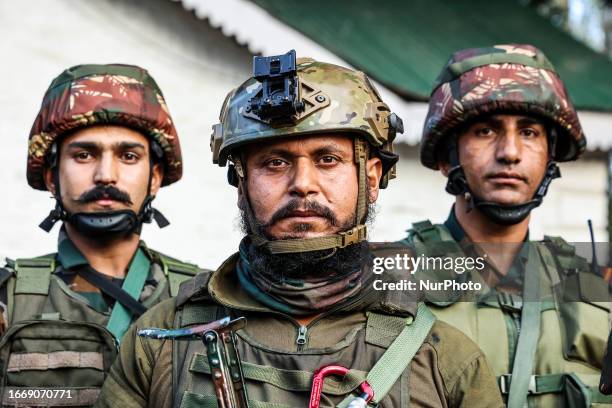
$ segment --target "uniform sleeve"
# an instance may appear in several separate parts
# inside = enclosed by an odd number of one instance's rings
[[[449,403],[449,407],[474,408],[500,408],[504,407],[496,380],[488,365],[487,361],[482,353],[477,353],[471,360],[466,362],[466,366],[459,373],[454,384],[450,384]]]
[[[473,341],[457,329],[441,321],[436,321],[428,338],[422,348],[426,352],[415,355],[413,378],[420,378],[423,383],[429,381],[429,377],[433,377],[433,381],[440,394],[446,401],[441,405],[450,408],[503,408],[504,406],[496,380],[483,353]],[[426,397],[422,395],[422,400]]]
[[[131,326],[124,336],[120,347],[119,354],[112,366],[103,386],[98,400],[95,407],[131,408],[152,406],[157,404],[152,399],[154,392],[151,385],[154,380],[154,370],[160,370],[166,371],[164,367],[159,367],[158,362],[166,362],[171,360],[159,358],[166,342],[163,340],[147,339],[137,336],[137,330],[144,327],[171,328],[173,324],[175,303],[173,299],[168,299],[149,310]],[[156,380],[156,387],[164,388],[166,392],[172,389],[171,376],[167,376],[167,384],[160,384]]]

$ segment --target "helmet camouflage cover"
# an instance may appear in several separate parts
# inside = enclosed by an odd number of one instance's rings
[[[250,112],[249,102],[261,89],[261,84],[253,77],[227,95],[220,116],[220,124],[214,125],[211,140],[214,163],[225,166],[234,149],[250,143],[284,137],[301,136],[320,133],[345,132],[361,137],[379,152],[382,151],[383,169],[388,175],[381,180],[381,187],[385,187],[388,179],[395,177],[392,168],[394,163],[386,162],[384,152],[392,152],[392,144],[396,131],[401,132],[401,120],[394,114],[390,112],[388,107],[381,99],[377,91],[364,73],[335,65],[316,61],[308,58],[299,58],[296,65],[301,97],[305,104],[305,108],[293,122],[280,125],[274,125],[258,119]]]
[[[102,124],[111,124],[125,126],[139,131],[159,144],[163,151],[165,167],[162,185],[167,185],[180,180],[182,173],[181,151],[178,136],[161,91],[154,80],[146,70],[136,66],[117,64],[106,65],[80,65],[67,69],[54,79],[45,94],[41,107],[30,132],[28,153],[27,174],[28,183],[35,189],[46,190],[43,174],[49,152],[54,143],[63,135],[80,128]]]
[[[421,143],[421,163],[430,168],[437,170],[440,142],[451,136],[451,132],[480,116],[497,112],[536,115],[554,124],[558,137],[553,158],[557,161],[567,161],[576,159],[585,151],[586,141],[577,114],[562,82],[552,65],[541,51],[530,45],[497,45],[492,47],[467,49],[456,52],[446,64],[437,79],[431,95]]]

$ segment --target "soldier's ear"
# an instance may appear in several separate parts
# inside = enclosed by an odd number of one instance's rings
[[[163,180],[164,174],[164,166],[160,163],[156,163],[158,164],[153,165],[152,169],[151,182],[151,187],[150,189],[151,195],[155,196],[160,188]]]
[[[238,195],[237,201],[237,205],[239,209],[243,210],[245,209],[244,202],[245,198],[243,190],[244,183],[238,183],[237,189]]]
[[[450,165],[447,161],[438,161],[438,167],[443,175],[447,178],[450,171],[451,166]]]
[[[54,180],[53,170],[47,167],[44,171],[44,180],[47,190],[51,192],[54,197],[56,194],[56,188]]]
[[[369,203],[373,203],[377,200],[379,192],[379,186],[380,180],[382,176],[382,161],[376,156],[374,156],[366,161],[366,171],[369,195],[368,199]]]

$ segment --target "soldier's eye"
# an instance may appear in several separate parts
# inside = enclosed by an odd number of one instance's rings
[[[328,165],[337,163],[339,161],[337,157],[329,155],[325,155],[327,156],[322,156],[319,161],[320,161],[321,164]]]
[[[80,151],[82,152],[77,152],[74,156],[77,160],[81,160],[82,161],[87,160],[93,157],[91,153],[86,151]]]
[[[529,137],[534,137],[538,135],[538,132],[532,129],[528,128],[527,129],[523,129],[521,132],[524,136]]]
[[[138,155],[134,153],[130,152],[125,152],[123,155],[123,160],[132,162],[137,160],[138,159]]]
[[[494,130],[491,128],[485,127],[481,127],[483,128],[477,128],[475,132],[477,136],[491,136],[493,133],[494,135]]]
[[[272,168],[280,168],[284,167],[287,163],[284,160],[280,159],[272,159],[266,162],[266,166]]]

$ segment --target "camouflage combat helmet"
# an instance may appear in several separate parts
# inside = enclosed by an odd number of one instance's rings
[[[27,165],[27,182],[35,189],[46,190],[43,176],[52,146],[63,135],[80,128],[101,124],[112,124],[125,126],[138,130],[153,140],[161,147],[165,169],[162,185],[168,185],[179,180],[182,175],[182,166],[181,151],[178,136],[161,91],[154,80],[145,69],[136,66],[117,64],[106,65],[80,65],[67,69],[54,79],[45,94],[41,107],[30,132]]]
[[[365,219],[367,206],[365,164],[369,154],[377,155],[383,163],[383,176],[380,183],[380,188],[385,188],[389,179],[394,177],[394,167],[398,157],[393,152],[392,144],[397,132],[403,132],[401,119],[390,111],[364,73],[334,65],[305,58],[296,61],[294,50],[286,54],[272,57],[254,57],[254,76],[229,93],[224,102],[220,115],[220,123],[213,126],[211,145],[214,163],[224,166],[231,160],[229,179],[232,184],[237,185],[244,175],[240,158],[236,151],[244,145],[278,138],[299,137],[317,133],[346,132],[355,136],[355,159],[359,172],[359,192],[356,219],[357,227],[338,236],[298,240],[281,240],[263,244],[272,252],[297,252],[346,246],[366,239]],[[303,241],[317,244],[302,246]]]
[[[119,64],[102,65],[80,65],[67,69],[54,79],[45,94],[40,109],[30,132],[27,165],[27,181],[34,189],[45,190],[44,173],[47,167],[53,168],[57,163],[57,143],[62,137],[73,131],[95,125],[118,125],[136,129],[151,140],[151,167],[154,157],[164,164],[163,186],[176,182],[182,177],[182,159],[178,136],[161,91],[154,80],[145,69],[136,66]],[[87,233],[96,235],[135,232],[139,233],[142,223],[155,219],[160,227],[167,226],[169,221],[150,205],[154,198],[150,193],[151,174],[148,194],[138,214],[131,210],[90,213],[69,214],[63,206],[60,194],[56,193],[56,207],[39,226],[48,232],[58,220],[70,221],[76,228]],[[55,173],[56,183],[59,189],[59,179]]]
[[[429,103],[429,109],[424,125],[420,156],[422,164],[433,169],[438,169],[438,159],[437,155],[440,151],[440,144],[450,137],[457,128],[481,115],[497,112],[538,115],[555,125],[557,133],[557,142],[553,157],[556,161],[567,161],[577,159],[585,151],[586,141],[577,114],[562,82],[552,65],[543,53],[532,45],[498,45],[493,47],[465,49],[454,53],[442,70],[435,83]]]
[[[567,161],[577,159],[585,151],[586,141],[577,114],[562,82],[552,65],[541,51],[530,45],[511,45],[467,49],[456,52],[445,65],[437,79],[429,103],[429,109],[424,126],[420,154],[421,162],[427,167],[437,170],[439,159],[447,160],[450,166],[446,191],[455,195],[464,195],[470,209],[476,207],[491,220],[502,225],[513,225],[525,219],[533,209],[540,205],[552,180],[561,176],[556,161]],[[475,195],[469,186],[458,156],[457,147],[457,129],[482,116],[496,113],[528,115],[540,118],[547,123],[549,140],[549,158],[544,176],[530,201],[514,205],[508,205],[487,201]]]

